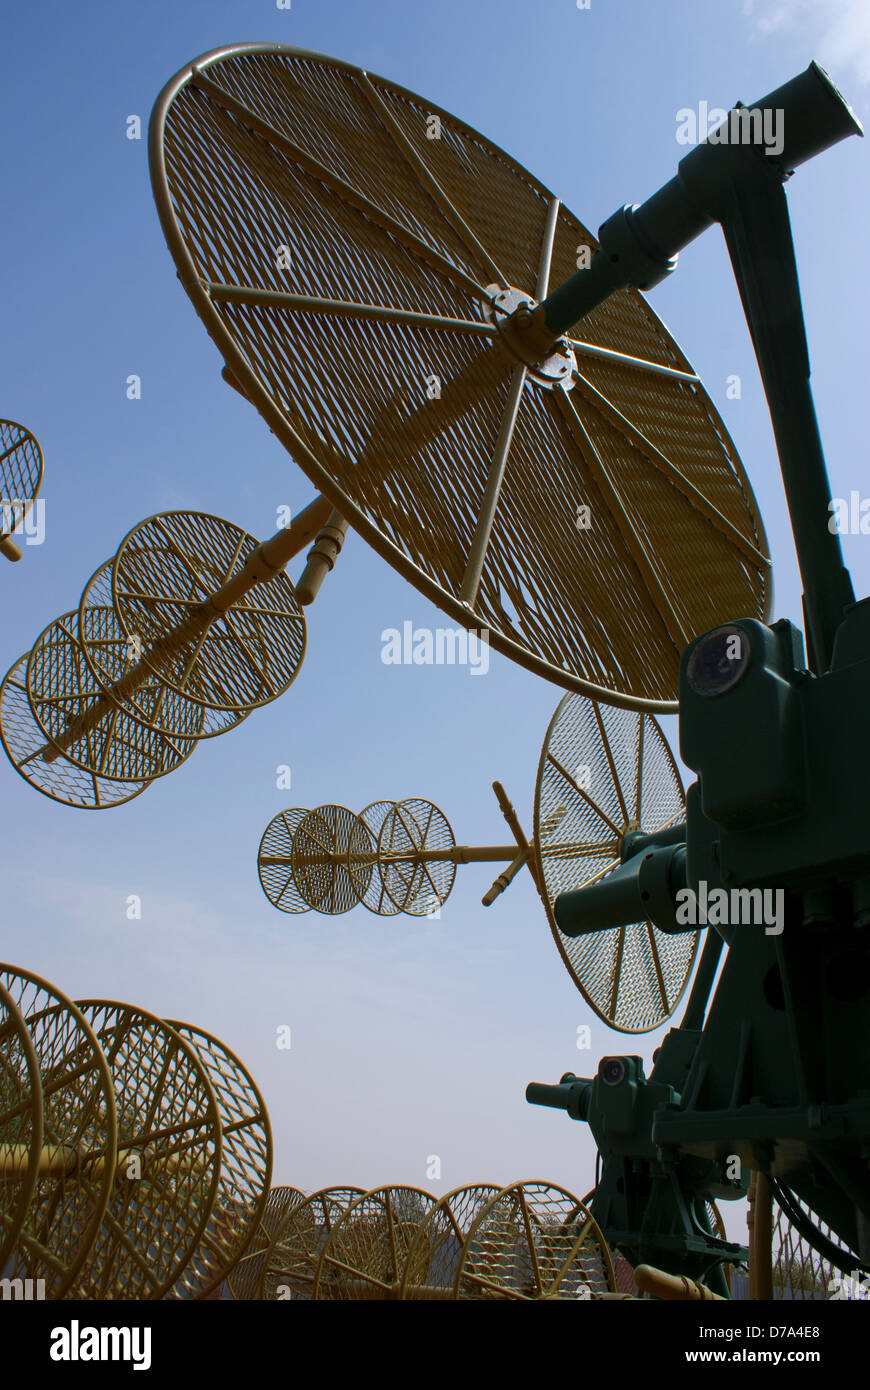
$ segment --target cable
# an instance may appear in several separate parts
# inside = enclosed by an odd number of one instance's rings
[[[819,1255],[842,1273],[849,1274],[858,1271],[865,1273],[870,1272],[870,1267],[825,1236],[799,1204],[797,1196],[774,1179],[769,1179],[771,1191],[781,1209],[798,1232]]]

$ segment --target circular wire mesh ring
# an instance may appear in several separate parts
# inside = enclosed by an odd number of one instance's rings
[[[118,1121],[118,1175],[103,1222],[73,1291],[75,1297],[92,1299],[159,1300],[166,1296],[201,1243],[212,1216],[220,1179],[222,1156],[221,1116],[209,1076],[194,1047],[164,1020],[136,1008],[109,1000],[79,1002],[106,1056],[112,1074]]]
[[[45,735],[34,717],[27,694],[26,673],[28,657],[24,656],[13,665],[0,686],[0,738],[5,752],[16,770],[32,787],[59,803],[81,809],[104,809],[124,803],[136,797],[149,785],[149,781],[131,782],[116,781],[84,769],[62,757],[51,763],[46,763],[41,755],[46,743]]]
[[[520,1182],[503,1189],[478,1213],[463,1243],[454,1283],[456,1297],[463,1300],[511,1299],[515,1300],[572,1299],[594,1299],[617,1288],[609,1249],[596,1222],[577,1197],[556,1186],[539,1182]]]
[[[443,1196],[430,1210],[416,1233],[408,1251],[403,1275],[400,1295],[403,1300],[425,1300],[452,1299],[455,1295],[454,1286],[463,1243],[478,1214],[501,1190],[497,1185],[478,1184],[462,1186]]]
[[[378,916],[396,916],[400,910],[387,893],[377,858],[377,846],[380,833],[385,818],[396,806],[396,802],[383,800],[371,803],[359,815],[360,822],[368,830],[375,848],[375,854],[370,876],[367,872],[367,860],[363,861],[362,872],[356,873],[356,861],[349,861],[349,867],[355,890],[364,906]],[[367,880],[365,888],[362,883]]]
[[[258,1228],[268,1198],[273,1156],[271,1129],[263,1097],[246,1067],[218,1038],[188,1024],[172,1021],[173,1029],[194,1048],[211,1081],[220,1114],[222,1142],[220,1181],[211,1218],[201,1243],[188,1260],[170,1297],[204,1299],[221,1283],[246,1250]]]
[[[43,1112],[39,1062],[31,1035],[21,1012],[0,974],[0,1175],[0,1273],[4,1274],[28,1215],[29,1206],[38,1182],[43,1130]]]
[[[534,826],[535,848],[550,928],[563,959],[578,989],[597,1015],[618,1032],[643,1033],[660,1026],[673,1013],[688,982],[697,952],[699,932],[670,936],[645,921],[573,938],[564,935],[557,926],[553,909],[556,899],[564,892],[607,877],[620,863],[621,840],[627,830],[656,831],[685,819],[685,805],[680,775],[663,732],[653,716],[600,705],[580,695],[570,694],[558,704],[543,745],[536,786]]]
[[[0,420],[0,540],[19,530],[31,509],[42,484],[43,474],[43,456],[38,441],[25,427],[8,420]]]
[[[112,582],[114,604],[124,629],[142,639],[144,658],[172,689],[222,711],[248,710],[268,703],[282,694],[296,677],[306,650],[305,616],[296,599],[294,587],[283,570],[251,590],[170,659],[149,650],[154,642],[167,638],[178,624],[195,615],[200,605],[230,579],[238,575],[258,543],[255,538],[230,522],[203,513],[179,511],[161,514],[139,524],[124,538],[115,557]]]
[[[141,639],[125,629],[113,607],[112,590],[112,572],[114,560],[110,560],[98,569],[85,586],[79,605],[79,633],[85,657],[98,683],[105,688],[118,681],[143,654]],[[250,711],[219,711],[196,699],[181,695],[153,673],[141,687],[124,697],[124,705],[146,726],[160,733],[174,737],[210,738],[225,732],[243,721]],[[89,629],[88,612],[94,609],[111,610],[114,620],[103,619],[107,631],[96,640],[83,640]],[[195,692],[196,684],[192,681],[190,689]]]
[[[279,1186],[271,1190],[250,1243],[239,1261],[228,1273],[227,1282],[233,1298],[238,1301],[256,1300],[262,1298],[262,1287],[266,1269],[266,1257],[274,1235],[287,1213],[306,1199],[304,1193],[291,1186]]]
[[[316,1269],[323,1246],[351,1203],[364,1194],[363,1190],[355,1187],[338,1187],[319,1190],[300,1203],[294,1203],[286,1213],[276,1230],[266,1256],[261,1295],[268,1300],[292,1298],[296,1300],[308,1301],[312,1300]]]
[[[413,916],[426,916],[440,909],[452,890],[457,866],[450,859],[430,860],[427,856],[433,852],[449,851],[455,847],[455,837],[447,819],[434,803],[418,798],[411,798],[400,802],[385,816],[378,839],[378,860],[386,893],[399,910]]]
[[[309,812],[301,821],[294,835],[291,856],[293,873],[298,891],[303,900],[319,912],[330,915],[338,915],[353,909],[360,900],[358,892],[365,876],[365,864],[358,865],[353,878],[348,867],[348,855],[364,855],[370,852],[371,835],[355,815],[344,807],[330,804]]]
[[[115,1178],[117,1143],[117,1122],[112,1082],[106,1059],[87,1020],[73,1002],[48,982],[15,967],[0,964],[0,982],[8,990],[26,1019],[38,1060],[43,1096],[43,1151],[39,1177],[10,1264],[3,1272],[10,1277],[43,1281],[45,1299],[62,1298],[71,1287],[88,1256],[107,1207]]]
[[[299,466],[358,532],[418,590],[465,628],[487,631],[492,647],[559,685],[631,707],[676,710],[679,655],[690,639],[739,613],[764,619],[771,597],[768,546],[749,480],[715,406],[683,353],[639,291],[620,290],[583,318],[568,343],[577,363],[571,390],[545,388],[502,344],[492,316],[515,289],[536,300],[577,273],[578,249],[598,250],[597,238],[540,181],[487,138],[427,99],[361,69],[317,54],[269,45],[216,50],[188,65],[169,82],[155,104],[149,142],[152,184],[162,226],[182,283],[233,377]]]
[[[112,643],[118,628],[112,608],[94,608],[85,610],[81,640],[77,613],[68,613],[46,628],[34,645],[27,665],[27,690],[33,715],[49,742],[61,738],[71,721],[87,713],[105,693],[84,656],[84,646]],[[185,701],[188,724],[187,737],[168,736],[144,725],[125,703],[114,703],[96,727],[73,742],[62,756],[85,771],[129,783],[150,780],[170,773],[189,757],[197,743],[196,730],[201,722],[197,706]]]
[[[316,1267],[313,1295],[315,1300],[371,1300],[394,1299],[399,1296],[408,1254],[435,1200],[432,1195],[418,1188],[395,1186],[369,1191],[352,1203],[327,1236]]]
[[[311,906],[300,893],[294,874],[292,858],[293,839],[300,824],[310,814],[305,808],[293,808],[279,812],[268,825],[261,839],[257,860],[258,874],[261,886],[270,903],[281,911],[293,914],[307,912]]]

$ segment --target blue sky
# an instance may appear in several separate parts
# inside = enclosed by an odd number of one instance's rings
[[[357,811],[375,798],[428,797],[442,807],[462,844],[507,839],[489,783],[501,778],[528,828],[539,748],[560,692],[495,655],[484,679],[458,668],[383,666],[380,632],[408,621],[437,628],[445,620],[354,536],[312,611],[305,668],[290,692],[127,806],[99,814],[62,809],[31,790],[0,760],[4,902],[1,956],[45,975],[73,996],[115,996],[216,1032],[245,1059],[267,1096],[277,1143],[276,1181],[299,1185],[413,1183],[441,1192],[462,1182],[548,1178],[581,1193],[593,1185],[592,1146],[582,1126],[524,1104],[525,1082],[590,1070],[605,1052],[652,1052],[659,1034],[634,1041],[610,1032],[592,1016],[562,966],[527,875],[489,911],[479,903],[496,870],[464,867],[439,922],[376,918],[362,908],[337,919],[276,914],[259,890],[254,859],[263,828],[283,806],[339,802]],[[177,506],[220,514],[264,537],[274,531],[277,506],[304,506],[313,490],[251,408],[220,382],[218,357],[177,282],[152,203],[144,142],[125,138],[127,116],[146,118],[162,84],[189,59],[222,43],[276,41],[331,54],[393,79],[464,119],[508,150],[593,228],[625,201],[641,201],[676,170],[678,110],[753,101],[819,58],[866,123],[870,114],[870,14],[863,0],[758,0],[753,4],[595,0],[583,11],[571,0],[366,0],[294,0],[287,11],[266,0],[64,4],[50,0],[6,15],[2,117],[3,254],[0,413],[32,428],[45,450],[46,541],[0,573],[2,666],[7,669],[54,617],[75,606],[86,580],[140,518]],[[819,413],[835,497],[865,487],[864,239],[870,213],[865,145],[852,139],[800,170],[788,187]],[[680,269],[650,299],[700,374],[734,438],[762,507],[774,558],[777,615],[801,621],[796,568],[766,408],[721,234],[713,230],[682,254]],[[869,540],[843,537],[858,595],[870,590]],[[142,921],[126,920],[127,895],[142,896]],[[592,1051],[576,1050],[578,1026],[592,1025]],[[276,789],[277,765],[292,767],[292,791]],[[125,379],[142,378],[142,400],[126,400]],[[741,375],[742,399],[726,399],[726,378]],[[428,1156],[441,1157],[441,1182],[426,1178]],[[292,1028],[291,1050],[275,1047],[278,1027]]]

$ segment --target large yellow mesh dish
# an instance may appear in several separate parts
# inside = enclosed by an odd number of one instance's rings
[[[338,1187],[319,1190],[301,1202],[292,1204],[275,1230],[266,1256],[261,1288],[265,1300],[295,1300],[310,1301],[313,1297],[316,1270],[322,1251],[332,1232],[354,1201],[365,1194],[357,1187]]]
[[[28,661],[26,679],[31,710],[48,743],[62,737],[70,723],[85,714],[106,692],[85,658],[86,646],[104,646],[116,640],[117,625],[113,608],[94,607],[86,611],[81,632],[77,613],[66,614],[48,626],[35,642]],[[197,705],[185,702],[189,715],[187,737],[162,733],[142,721],[126,704],[117,703],[95,728],[74,741],[64,752],[65,759],[89,773],[128,783],[148,781],[171,772],[189,757],[197,744]]]
[[[114,780],[90,768],[81,767],[63,757],[49,764],[41,756],[46,747],[46,734],[36,720],[29,699],[27,681],[29,654],[18,659],[0,684],[0,741],[14,768],[31,786],[59,803],[83,809],[104,809],[133,799],[150,784],[149,779],[132,782]]]
[[[233,1298],[240,1301],[258,1299],[262,1294],[262,1285],[266,1267],[266,1258],[273,1236],[287,1213],[294,1207],[305,1200],[305,1194],[293,1186],[279,1186],[270,1191],[251,1240],[243,1256],[228,1274],[227,1283]]]
[[[38,441],[24,426],[8,420],[0,420],[0,540],[21,529],[41,486],[44,468],[42,452]]]
[[[302,895],[297,887],[293,869],[292,851],[295,834],[300,825],[310,814],[307,808],[291,808],[278,813],[268,825],[262,837],[258,851],[258,873],[262,889],[273,906],[286,913],[299,913],[309,911],[311,905]]]
[[[212,1084],[220,1116],[222,1140],[220,1178],[211,1217],[198,1248],[193,1252],[170,1295],[177,1298],[205,1298],[216,1289],[241,1258],[257,1232],[267,1202],[272,1165],[272,1143],[271,1128],[263,1096],[247,1068],[218,1038],[186,1023],[172,1021],[173,1028],[194,1049]]]
[[[580,249],[598,246],[590,231],[535,178],[485,137],[418,96],[348,64],[274,44],[218,49],[182,69],[157,98],[149,134],[152,184],[165,235],[182,283],[237,383],[309,478],[387,561],[460,625],[487,630],[493,647],[557,684],[632,708],[674,709],[679,655],[691,638],[736,615],[767,616],[770,594],[768,545],[749,484],[726,428],[683,354],[639,293],[623,290],[584,318],[566,347],[567,373],[552,379],[512,358],[497,324],[522,298],[538,300],[577,271]],[[495,508],[479,567],[471,559],[489,511],[484,498],[495,495]]]
[[[214,593],[240,573],[258,545],[256,539],[232,523],[204,513],[177,511],[154,516],[134,527],[122,541],[113,562],[112,593],[118,620],[126,632],[141,643],[143,659],[170,689],[222,712],[241,713],[275,700],[291,685],[302,663],[306,643],[306,624],[289,578],[282,570],[253,587],[188,641],[168,661],[161,644],[178,626],[194,616]]]
[[[542,749],[535,795],[534,838],[544,900],[553,936],[576,986],[598,1016],[616,1030],[628,1033],[649,1032],[671,1016],[686,986],[697,952],[699,932],[670,936],[644,921],[579,937],[568,937],[559,930],[553,911],[557,897],[606,876],[619,866],[621,840],[626,830],[656,831],[685,819],[685,804],[679,772],[660,727],[652,715],[598,704],[573,693],[559,702]]]
[[[0,978],[0,1149],[3,1177],[0,1181],[0,1269],[5,1270],[25,1223],[31,1199],[38,1183],[43,1130],[43,1115],[39,1062],[33,1042],[23,1016],[12,994]]]
[[[324,1243],[316,1269],[312,1296],[317,1300],[387,1300],[400,1298],[409,1253],[436,1199],[422,1189],[396,1186],[372,1190],[354,1201],[333,1227]]]
[[[401,1297],[405,1300],[428,1300],[451,1299],[455,1296],[456,1278],[464,1242],[478,1215],[502,1191],[499,1187],[487,1184],[464,1185],[445,1195],[432,1206],[420,1225],[408,1250],[401,1288]]]
[[[463,1244],[454,1281],[455,1297],[465,1300],[511,1299],[520,1301],[548,1299],[593,1300],[617,1289],[609,1249],[597,1224],[579,1199],[557,1186],[540,1182],[520,1182],[501,1190],[475,1217]]]
[[[39,977],[15,967],[0,964],[0,980],[25,1018],[39,1063],[43,1116],[43,1147],[39,1176],[7,1270],[8,1277],[43,1281],[43,1294],[46,1299],[60,1299],[69,1291],[87,1259],[104,1216],[115,1181],[117,1141],[117,1122],[112,1080],[105,1057],[91,1027],[80,1010],[55,987]],[[8,1148],[0,1144],[0,1164],[10,1157]]]
[[[112,1001],[84,1001],[78,1005],[93,1029],[111,1071],[118,1122],[118,1179],[88,1258],[73,1287],[72,1296],[79,1298],[153,1300],[165,1298],[200,1245],[213,1215],[221,1175],[222,1155],[222,1120],[209,1076],[194,1047],[166,1022],[149,1013]]]

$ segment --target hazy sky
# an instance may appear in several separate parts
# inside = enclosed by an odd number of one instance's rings
[[[408,621],[436,628],[446,620],[354,536],[309,616],[309,654],[292,690],[127,806],[100,813],[68,810],[38,795],[1,759],[3,900],[0,957],[44,974],[73,996],[111,996],[213,1030],[243,1057],[264,1090],[276,1137],[275,1183],[417,1184],[439,1193],[462,1182],[547,1178],[582,1194],[593,1185],[593,1148],[584,1127],[524,1103],[525,1083],[594,1069],[601,1054],[639,1051],[647,1061],[661,1034],[631,1040],[595,1020],[564,970],[527,873],[488,911],[479,902],[496,869],[463,867],[440,920],[378,919],[361,907],[342,917],[279,915],[258,888],[255,851],[266,824],[282,807],[339,802],[357,811],[376,798],[428,797],[444,809],[460,843],[501,843],[508,837],[489,785],[501,778],[528,828],[540,745],[560,691],[494,655],[485,678],[460,668],[383,665],[380,632]],[[11,8],[4,19],[0,413],[32,428],[45,450],[46,541],[0,572],[2,670],[25,652],[49,621],[76,605],[86,580],[140,518],[177,506],[217,513],[263,537],[274,530],[277,506],[302,507],[314,491],[251,408],[220,381],[218,356],[177,282],[152,203],[144,142],[126,139],[128,115],[146,117],[162,84],[189,59],[222,43],[276,41],[337,56],[401,83],[477,127],[529,168],[593,229],[625,201],[640,201],[672,174],[685,149],[676,142],[678,110],[753,101],[819,58],[865,121],[870,113],[870,12],[864,0],[698,4],[695,0],[593,0],[585,11],[569,0],[297,0],[285,11],[268,0],[155,0],[140,4],[48,2]],[[870,211],[865,146],[852,139],[799,171],[788,187],[820,417],[835,496],[866,487],[865,239]],[[703,378],[744,459],[764,516],[774,557],[777,615],[801,621],[796,569],[766,408],[722,237],[715,229],[682,254],[680,269],[650,299]],[[843,538],[857,593],[868,592],[870,539]],[[141,375],[142,400],[126,400],[125,379]],[[128,895],[141,895],[142,921],[126,920]],[[293,790],[277,790],[276,767],[290,765]],[[726,377],[742,377],[742,400],[726,399]],[[592,1050],[577,1051],[577,1028],[591,1024]],[[426,1178],[429,1156],[441,1158],[441,1181]],[[290,1051],[275,1046],[282,1025],[292,1030]]]

